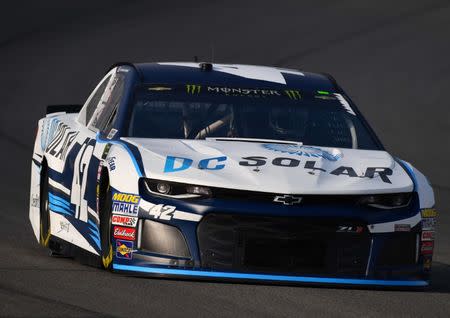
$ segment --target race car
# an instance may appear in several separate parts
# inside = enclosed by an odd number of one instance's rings
[[[83,105],[56,105],[47,107],[47,115],[39,120],[32,161],[29,217],[36,239],[53,254],[77,258],[84,262],[116,272],[176,278],[251,281],[270,283],[328,284],[401,287],[423,287],[429,284],[434,242],[436,212],[433,191],[425,176],[410,164],[389,154],[349,97],[330,75],[274,67],[204,63],[165,62],[140,64],[120,63],[112,66]]]

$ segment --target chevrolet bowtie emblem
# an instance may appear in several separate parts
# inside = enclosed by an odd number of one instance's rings
[[[283,195],[279,196],[275,196],[273,202],[277,202],[282,203],[285,205],[292,205],[301,203],[302,199],[303,198],[299,196],[287,195]]]

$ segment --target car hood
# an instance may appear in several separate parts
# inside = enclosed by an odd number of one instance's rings
[[[335,148],[265,142],[253,142],[222,140],[189,140],[167,139],[121,138],[125,141],[137,147],[141,155],[146,177],[177,182],[225,188],[275,193],[298,194],[366,194],[402,192],[410,192],[413,188],[412,180],[402,167],[386,151],[381,151]]]

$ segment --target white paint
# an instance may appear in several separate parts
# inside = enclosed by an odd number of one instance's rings
[[[198,222],[202,219],[202,215],[200,215],[192,213],[180,211],[179,212],[178,210],[173,213],[173,218],[176,219],[188,221]]]
[[[54,212],[50,210],[50,216],[51,234],[77,246],[86,250],[96,255],[99,255],[96,250],[92,247],[82,234],[73,226],[67,218],[60,214]],[[62,230],[61,227],[60,222],[69,223],[69,230]]]
[[[71,191],[67,188],[61,184],[57,182],[50,178],[47,180],[49,181],[49,185],[63,192],[68,195],[70,195]]]
[[[355,113],[348,102],[341,94],[336,93],[333,95],[335,95],[342,105],[346,110],[349,113],[355,116],[357,115]]]
[[[270,67],[262,66],[247,65],[235,64],[217,64],[213,63],[213,70],[250,79],[266,81],[282,84],[286,84],[286,81],[282,73],[304,76],[304,73],[294,70],[282,69]],[[178,62],[166,62],[162,63],[157,63],[161,65],[181,66],[185,67],[198,68],[200,71],[199,63]]]

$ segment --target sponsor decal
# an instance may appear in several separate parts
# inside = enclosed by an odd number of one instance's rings
[[[201,86],[199,85],[191,84],[187,84],[186,86],[186,90],[188,94],[199,94],[201,90]]]
[[[434,241],[423,241],[421,245],[421,254],[426,255],[433,254],[434,245]]]
[[[54,157],[64,161],[66,157],[68,151],[74,143],[75,139],[78,134],[79,133],[75,131],[71,131],[69,126],[59,121],[58,127],[56,129],[54,137],[48,146],[46,150],[47,153]]]
[[[108,134],[107,137],[107,139],[111,139],[114,138],[114,137],[118,131],[117,129],[113,128],[112,128]]]
[[[255,97],[274,96],[282,96],[281,91],[270,89],[259,89],[239,88],[223,87],[207,86],[206,89],[208,93],[217,93],[234,96],[251,96]],[[292,96],[300,96],[294,93]],[[295,92],[294,90],[289,92]]]
[[[421,240],[424,241],[433,241],[435,237],[435,232],[433,231],[423,231],[421,236]]]
[[[394,227],[394,231],[397,232],[410,232],[411,230],[411,225],[409,224],[395,224]]]
[[[124,259],[128,259],[128,260],[132,259],[132,256],[134,244],[132,241],[118,240],[120,239],[116,240],[116,257],[119,258]]]
[[[112,200],[112,213],[128,215],[137,216],[139,210],[139,206],[140,196],[133,194],[114,192]]]
[[[185,84],[186,92],[193,95],[195,94],[199,94],[202,92],[212,94],[222,94],[228,96],[247,96],[254,97],[277,96],[283,96],[281,92],[277,90],[271,89],[261,89],[241,88],[231,87],[209,86],[203,86],[195,84]],[[289,98],[294,99],[300,99],[301,96],[298,90],[285,90],[284,92]]]
[[[339,176],[343,175],[354,178],[373,178],[378,175],[382,181],[386,183],[392,183],[388,176],[393,175],[393,169],[386,167],[367,167],[365,172],[363,175],[359,176],[353,168],[349,166],[340,166],[333,170],[328,172],[327,170],[320,167],[316,167],[316,161],[309,160],[304,163],[303,169],[309,170],[308,173],[313,175],[317,172],[327,172],[333,175]],[[189,169],[194,165],[194,160],[189,158],[172,156],[167,156],[166,159],[163,170],[164,173],[170,173],[182,171]],[[206,158],[199,161],[197,167],[204,170],[219,170],[224,169],[227,158],[225,155],[220,157]],[[253,167],[254,171],[259,171],[258,167],[266,165],[268,158],[260,156],[249,156],[247,157],[242,157],[238,164],[242,166]],[[278,157],[273,159],[270,163],[275,166],[291,168],[298,167],[301,162],[299,159],[286,157]],[[338,154],[334,155],[329,153],[325,155],[326,152],[305,153],[300,154],[309,157],[328,157],[328,160],[333,161],[332,156],[334,156],[334,161],[337,160]]]
[[[110,171],[114,171],[116,169],[116,165],[115,163],[116,157],[110,157],[106,159],[106,161],[109,167]]]
[[[102,154],[101,158],[104,159],[106,158],[108,154],[112,144],[108,143],[105,146],[105,147]]]
[[[176,172],[185,170],[191,167],[193,163],[193,160],[188,158],[171,156],[167,156],[164,168],[164,173]],[[199,169],[208,170],[219,170],[224,168],[225,166],[224,162],[228,159],[226,158],[228,157],[222,156],[220,157],[206,158],[199,161],[198,166]]]
[[[169,87],[156,86],[158,87],[149,87],[148,90],[153,91],[169,91],[173,89]]]
[[[336,100],[336,97],[325,95],[316,95],[313,97],[317,99],[328,100]]]
[[[96,205],[97,211],[99,211],[99,207],[100,189],[100,183],[101,173],[103,165],[102,161],[100,161],[97,171],[97,175],[96,190]]]
[[[338,229],[335,231],[338,233],[362,233],[364,230],[363,226],[338,226]]]
[[[114,225],[114,230],[113,232],[114,238],[128,240],[135,240],[136,233],[136,229],[127,227],[115,226]]]
[[[176,209],[176,207],[168,205],[159,204],[154,206],[149,210],[148,214],[156,219],[169,220],[171,220]]]
[[[434,218],[424,218],[426,219],[422,219],[422,229],[425,230],[434,230],[436,222],[436,219]]]
[[[276,196],[274,197],[273,202],[276,202],[283,203],[283,205],[292,205],[301,203],[302,199],[302,197],[301,196],[287,195],[279,195],[281,196]]]
[[[60,122],[59,120],[55,118],[50,118],[52,119],[44,120],[46,121],[42,124],[41,131],[41,150],[44,151],[46,150],[51,139],[54,135],[55,131],[57,127]]]
[[[392,169],[383,167],[367,167],[365,172],[362,176],[358,176],[356,172],[352,167],[345,166],[341,166],[329,172],[330,174],[338,176],[343,175],[350,177],[373,178],[378,175],[384,183],[392,183],[388,177],[393,173]],[[243,166],[252,167],[257,167],[266,165],[268,158],[260,156],[241,157],[245,160],[239,162],[239,165]],[[291,168],[299,166],[301,162],[299,159],[284,157],[280,157],[272,159],[271,164],[275,166],[286,167]],[[316,167],[316,161],[306,161],[303,168],[309,170],[308,173],[313,174],[317,171],[327,172],[328,171],[322,168]]]
[[[430,257],[425,257],[424,260],[424,264],[423,266],[425,270],[430,270],[432,265],[432,258]]]
[[[137,223],[138,219],[137,217],[126,216],[122,215],[114,215],[113,213],[112,218],[112,224],[115,225],[120,225],[124,226],[135,227]]]
[[[322,158],[331,161],[336,161],[342,158],[342,154],[337,150],[332,153],[317,147],[304,146],[300,145],[286,144],[263,144],[262,146],[267,149],[274,151],[285,153],[292,155],[296,155],[308,157]]]
[[[301,95],[299,91],[297,90],[286,90],[284,91],[287,96],[291,99],[292,99],[296,100],[301,99]]]
[[[32,194],[31,198],[31,202],[30,203],[32,207],[34,207],[39,208],[40,206],[40,198],[39,194]]]
[[[115,192],[113,195],[113,201],[129,203],[138,204],[140,199],[140,196],[138,195],[125,193]]]
[[[57,233],[59,233],[63,231],[67,233],[69,232],[70,228],[70,224],[71,223],[67,222],[60,221],[60,228]]]
[[[423,209],[421,212],[423,218],[432,218],[437,217],[437,211],[434,209]]]

